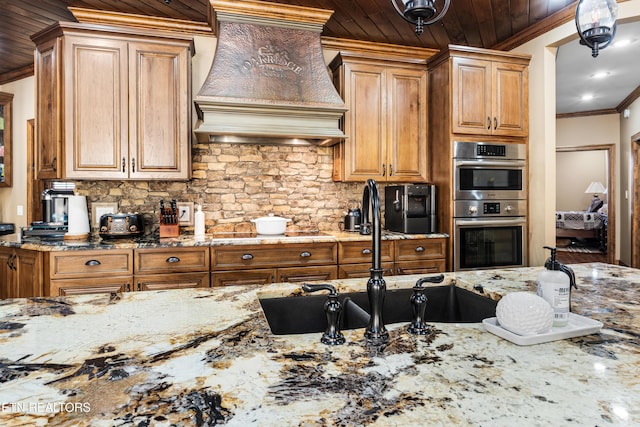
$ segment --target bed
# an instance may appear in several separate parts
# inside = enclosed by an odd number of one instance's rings
[[[596,239],[599,241],[601,248],[605,245],[606,239],[606,230],[607,216],[596,212],[574,211],[556,211],[556,237],[580,238],[587,239]]]

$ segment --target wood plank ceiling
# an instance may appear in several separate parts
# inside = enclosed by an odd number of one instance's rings
[[[455,44],[508,50],[554,27],[572,19],[577,1],[573,0],[452,0],[450,8],[442,21],[427,27],[421,36],[415,35],[413,26],[402,19],[394,10],[390,0],[271,0],[271,2],[335,10],[324,29],[323,36],[440,49],[449,44]],[[68,11],[67,6],[146,15],[193,21],[204,23],[208,21],[209,0],[4,0],[0,18],[0,84],[32,74],[34,46],[30,39],[31,35],[57,21],[74,21],[73,15]],[[442,0],[435,2],[441,8]]]

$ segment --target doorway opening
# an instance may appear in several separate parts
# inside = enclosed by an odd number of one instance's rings
[[[615,153],[613,144],[605,144],[601,145],[591,145],[567,147],[556,147],[556,153],[571,153],[586,154],[590,152],[597,154],[604,154],[606,169],[605,174],[606,182],[602,183],[606,189],[606,194],[599,194],[600,197],[606,197],[607,208],[599,212],[597,216],[584,215],[585,221],[594,221],[593,229],[591,224],[586,224],[582,229],[573,231],[558,227],[558,224],[563,225],[558,219],[558,215],[563,211],[557,207],[556,232],[557,237],[567,236],[573,233],[595,239],[601,246],[602,250],[606,252],[606,262],[613,264],[615,263],[615,214],[616,210],[615,201]],[[584,193],[587,185],[582,188],[578,188],[575,192],[584,197]],[[577,171],[585,166],[577,164],[570,169]],[[587,215],[588,202],[582,211]],[[589,256],[587,256],[583,262],[590,262]],[[577,223],[574,227],[581,227]],[[561,220],[566,220],[564,216]],[[577,218],[572,218],[572,220],[577,220]]]
[[[640,267],[640,191],[639,187],[640,183],[640,133],[633,135],[631,145],[633,156],[632,207],[631,232],[631,267],[636,268]]]

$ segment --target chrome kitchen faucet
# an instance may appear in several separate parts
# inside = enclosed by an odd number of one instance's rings
[[[362,210],[363,223],[361,224],[360,233],[364,235],[372,234],[372,266],[370,269],[370,277],[367,284],[367,291],[370,309],[370,318],[368,326],[365,332],[365,338],[368,344],[379,345],[389,342],[389,334],[385,327],[382,314],[386,292],[386,284],[383,278],[381,264],[381,217],[380,198],[378,188],[376,183],[373,179],[369,179],[363,193]],[[371,223],[369,212],[371,209]]]

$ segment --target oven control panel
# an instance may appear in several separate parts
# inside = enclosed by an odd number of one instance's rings
[[[502,216],[526,216],[526,200],[502,200],[498,201],[466,200],[458,200],[454,202],[454,217],[459,218],[487,217]]]

